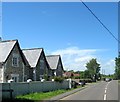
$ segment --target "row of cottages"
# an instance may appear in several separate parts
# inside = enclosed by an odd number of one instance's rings
[[[30,71],[29,69],[30,77],[29,78],[35,81],[37,81],[44,78],[44,75],[46,75],[50,77],[51,75],[51,71],[48,63],[47,62],[44,52],[43,48],[36,48],[32,49],[23,49],[22,51],[26,60],[27,60],[30,66]]]
[[[15,82],[24,82],[30,79],[34,81],[39,81],[44,78],[45,75],[49,76],[47,77],[56,76],[62,76],[64,71],[61,58],[60,55],[57,55],[45,56],[44,49],[42,48],[25,49],[21,49],[19,44],[18,41],[19,40],[8,40],[4,41],[0,41],[0,83],[6,82],[10,82],[8,81],[13,80]]]
[[[47,61],[50,67],[52,72],[51,71],[52,76],[62,76],[63,74],[64,69],[63,68],[62,61],[60,55],[49,55],[51,56],[46,56]]]

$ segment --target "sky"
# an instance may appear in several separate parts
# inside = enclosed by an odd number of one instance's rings
[[[70,70],[81,71],[86,70],[86,64],[90,59],[95,58],[97,59],[98,63],[100,63],[101,67],[101,72],[105,72],[105,74],[113,74],[114,72],[114,61],[118,54],[118,46],[117,42],[95,18],[81,2],[3,2],[2,5],[2,35],[1,35],[3,40],[7,40],[18,39],[19,42],[22,49],[29,48],[44,48],[45,53],[46,55],[57,54],[61,55],[63,64],[65,70]],[[86,4],[96,15],[107,27],[117,38],[118,35],[118,11],[117,2],[85,2]]]
[[[80,2],[80,0],[2,0],[2,2]],[[120,0],[82,0],[85,2],[118,2]]]

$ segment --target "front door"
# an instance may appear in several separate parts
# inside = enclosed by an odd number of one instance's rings
[[[14,82],[19,82],[19,74],[11,74],[11,78],[13,81]]]

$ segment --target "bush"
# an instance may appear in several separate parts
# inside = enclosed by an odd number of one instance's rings
[[[77,88],[77,83],[74,81],[73,80],[71,86],[72,84],[72,88]]]
[[[58,77],[54,77],[54,81],[59,82],[60,82],[60,83],[64,81],[64,78],[59,76]]]
[[[90,79],[85,79],[86,84],[87,83],[91,83],[93,81]]]
[[[93,81],[90,79],[80,79],[79,81],[81,82],[90,83]]]
[[[80,76],[76,76],[73,78],[77,79],[80,79]]]
[[[49,76],[46,74],[45,73],[44,78],[47,82],[48,81],[50,80]]]

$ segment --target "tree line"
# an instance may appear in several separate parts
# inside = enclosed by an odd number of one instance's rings
[[[79,78],[77,75],[77,77],[73,77],[73,78],[86,79],[90,79],[94,81],[102,79],[101,78],[100,71],[100,67],[101,69],[99,62],[98,64],[97,59],[94,58],[92,59],[88,62],[86,64],[86,70],[84,71],[78,71],[74,72],[74,70],[70,70],[69,72],[76,73],[76,74],[80,74]]]
[[[85,79],[87,78],[95,81],[97,80],[100,80],[101,78],[100,71],[100,67],[101,69],[99,62],[98,64],[97,59],[93,59],[95,58],[91,59],[88,63],[87,61],[86,66],[87,69],[83,72],[80,74],[82,78],[86,78]]]
[[[99,63],[98,63],[96,58],[93,58],[86,63],[86,70],[84,71],[78,71],[74,72],[74,70],[69,71],[72,72],[80,74],[81,75],[77,78],[84,79],[90,79],[94,81],[101,80],[103,78],[110,78],[119,80],[120,78],[120,56],[118,57],[116,57],[115,60],[115,70],[114,74],[105,75],[105,73],[103,74],[104,73],[100,73],[100,71],[101,67]]]

